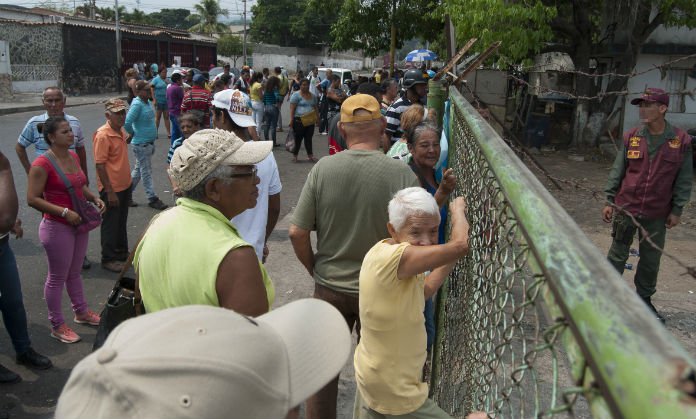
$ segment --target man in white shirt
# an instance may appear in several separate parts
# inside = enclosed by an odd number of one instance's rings
[[[260,180],[257,186],[259,193],[256,206],[243,212],[231,220],[243,239],[253,246],[259,260],[265,262],[268,253],[267,240],[276,225],[280,211],[280,194],[282,186],[276,161],[272,151],[266,158],[257,164],[257,175]],[[240,91],[227,89],[217,93],[213,99],[213,127],[235,133],[239,137],[245,140],[249,139],[249,127],[254,127],[255,123],[249,108],[249,96]]]

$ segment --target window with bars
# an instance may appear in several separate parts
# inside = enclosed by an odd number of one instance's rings
[[[686,88],[687,76],[690,69],[676,68],[667,70],[667,84],[668,82],[667,90],[670,95],[670,102],[668,112],[673,113],[685,113],[685,102],[683,94],[677,94],[677,92],[683,92]]]

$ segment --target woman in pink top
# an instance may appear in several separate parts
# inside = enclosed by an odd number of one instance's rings
[[[64,285],[72,303],[72,308],[75,313],[74,322],[98,326],[100,319],[99,315],[89,309],[84,297],[81,274],[82,262],[86,253],[88,241],[88,232],[78,232],[76,228],[82,221],[80,216],[75,210],[69,192],[62,179],[47,156],[42,154],[33,162],[29,173],[28,194],[28,204],[44,214],[39,229],[39,238],[47,254],[48,270],[44,291],[48,309],[48,316],[52,326],[51,336],[65,343],[73,343],[79,341],[81,337],[65,324],[61,308],[61,299]],[[63,117],[51,117],[39,128],[50,148],[48,152],[72,185],[79,200],[85,198],[96,205],[102,213],[105,209],[103,201],[89,191],[86,185],[86,177],[80,167],[77,155],[67,149],[75,140],[69,124]]]

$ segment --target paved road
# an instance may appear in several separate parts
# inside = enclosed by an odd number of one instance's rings
[[[20,216],[24,224],[24,239],[11,241],[11,245],[17,257],[28,317],[29,326],[34,348],[52,359],[55,368],[37,373],[15,364],[13,351],[6,332],[0,332],[0,363],[19,373],[23,379],[22,383],[5,387],[0,395],[0,411],[9,411],[12,418],[51,418],[56,401],[72,367],[90,352],[95,332],[93,327],[69,323],[83,339],[80,343],[66,345],[51,338],[43,292],[46,270],[45,253],[38,239],[39,213],[26,205],[26,193],[27,179],[13,148],[21,130],[28,119],[39,112],[31,112],[0,116],[0,150],[10,158],[20,201]],[[271,254],[267,267],[277,287],[277,305],[310,295],[312,284],[295,259],[287,237],[288,214],[294,206],[305,179],[312,165],[308,163],[292,164],[290,160],[291,155],[282,148],[275,148],[275,154],[283,183],[281,219],[272,237]],[[112,286],[116,275],[102,269],[98,263],[100,259],[99,230],[91,232],[87,255],[93,262],[92,269],[83,272],[85,295],[92,309],[100,312],[103,302]],[[96,176],[92,157],[91,134],[104,123],[102,104],[67,108],[68,113],[79,118],[85,135],[89,164],[89,175],[94,191]],[[174,205],[165,171],[167,146],[165,127],[161,126],[153,161],[154,183],[160,198],[169,205]],[[128,235],[132,245],[156,211],[145,205],[147,200],[140,184],[133,198],[140,206],[130,210]],[[327,154],[326,136],[314,135],[315,156],[321,157]],[[68,319],[70,311],[69,300],[64,293],[63,310]],[[289,111],[287,103],[283,106],[283,120],[287,124]],[[284,142],[285,133],[278,133],[278,142]],[[304,150],[299,155],[304,158]]]

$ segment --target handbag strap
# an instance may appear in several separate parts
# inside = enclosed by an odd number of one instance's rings
[[[134,300],[133,300],[137,316],[143,314],[142,299],[141,294],[139,288],[139,276],[136,271],[135,275],[134,292]],[[132,265],[133,259],[139,244],[140,244],[140,240],[136,244],[132,251],[130,251],[127,259],[124,264],[122,269],[118,276],[117,281],[117,285],[122,279],[128,270]]]
[[[78,203],[74,188],[71,182],[67,178],[67,177],[56,161],[52,151],[50,150],[44,154],[52,165],[55,171],[62,180],[67,189],[70,196],[75,211],[78,211]]]

